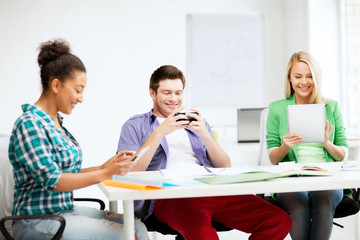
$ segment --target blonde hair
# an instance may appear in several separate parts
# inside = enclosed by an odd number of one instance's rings
[[[302,62],[306,63],[309,67],[311,72],[314,83],[313,90],[311,96],[311,103],[315,104],[320,103],[327,103],[328,100],[324,98],[321,94],[321,70],[319,65],[316,59],[309,53],[304,51],[300,51],[293,54],[290,59],[287,68],[286,72],[285,85],[285,97],[288,98],[294,93],[294,90],[290,81],[290,76],[292,68],[295,62]]]

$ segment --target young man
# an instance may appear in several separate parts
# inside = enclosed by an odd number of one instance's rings
[[[185,85],[185,80],[182,72],[173,66],[166,65],[155,70],[150,79],[150,95],[153,100],[153,108],[150,112],[134,116],[123,125],[117,152],[126,149],[135,151],[150,145],[149,149],[133,167],[132,171],[140,171],[166,169],[186,169],[198,167],[204,165],[208,167],[230,167],[231,163],[228,156],[215,140],[208,123],[204,119],[198,109],[190,109],[196,113],[186,113],[187,116],[195,118],[195,121],[182,120],[185,115],[175,115],[185,108],[182,106],[183,100],[183,92]],[[239,196],[206,197],[198,198],[164,199],[155,200],[150,206],[146,216],[148,216],[153,212],[158,220],[179,232],[186,240],[219,239],[215,229],[211,226],[211,221],[216,221],[231,228],[246,232],[251,234],[250,239],[284,239],[290,230],[291,226],[291,221],[288,215],[282,210],[253,195],[243,195]],[[135,211],[139,214],[143,206],[143,200],[135,203]]]

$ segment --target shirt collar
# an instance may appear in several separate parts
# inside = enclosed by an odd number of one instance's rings
[[[291,104],[296,104],[295,94],[294,93],[287,99],[289,100]]]
[[[40,117],[45,120],[48,124],[54,125],[55,123],[53,118],[45,111],[41,108],[35,105],[29,104],[23,104],[22,107],[23,112],[31,112],[36,115]],[[63,116],[61,116],[58,112],[57,117],[59,122],[62,127],[63,121]]]
[[[152,124],[157,118],[157,116],[153,114],[153,109],[152,109],[148,112],[148,116]]]

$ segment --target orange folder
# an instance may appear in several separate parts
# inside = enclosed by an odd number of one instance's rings
[[[164,187],[152,186],[144,184],[136,183],[126,182],[115,180],[105,180],[104,183],[105,185],[117,187],[132,189],[139,190],[154,190],[161,189]]]

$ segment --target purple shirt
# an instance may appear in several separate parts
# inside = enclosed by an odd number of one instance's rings
[[[159,125],[159,123],[156,116],[151,111],[146,113],[133,116],[123,125],[120,137],[118,144],[117,152],[124,150],[136,151],[140,148],[150,135]],[[212,167],[208,158],[208,154],[204,143],[196,132],[185,128],[189,137],[193,152],[202,165],[209,167]],[[147,169],[145,170],[150,171],[165,169],[167,162],[167,158],[169,151],[168,144],[165,137],[163,138],[152,159]],[[135,210],[138,216],[140,216],[140,211],[142,208],[144,201],[135,201]],[[214,136],[209,125],[205,120],[205,124],[210,134],[214,139]],[[152,206],[150,206],[149,213],[153,212],[152,211]]]

